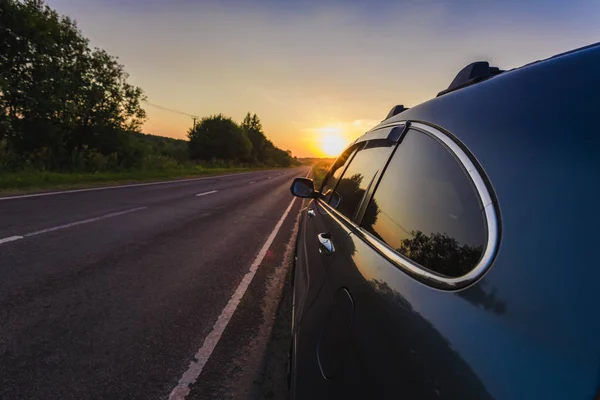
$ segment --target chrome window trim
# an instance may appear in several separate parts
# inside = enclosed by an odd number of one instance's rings
[[[459,145],[455,141],[445,134],[438,130],[425,124],[415,122],[410,125],[411,128],[415,128],[421,130],[430,134],[445,144],[450,150],[459,160],[473,182],[482,202],[482,209],[493,203],[492,202],[492,198],[484,181],[471,159]]]
[[[447,277],[436,273],[402,255],[364,229],[349,221],[354,229],[355,233],[401,269],[421,281],[431,286],[445,290],[456,290],[467,286],[479,279],[489,270],[497,253],[500,239],[499,215],[493,202],[491,194],[483,178],[469,156],[452,138],[437,129],[421,123],[411,122],[410,127],[432,135],[445,145],[452,154],[456,156],[474,185],[482,205],[481,211],[484,215],[484,221],[487,231],[486,247],[481,258],[475,267],[468,273],[459,277]],[[387,172],[383,171],[383,176]]]
[[[498,235],[498,226],[495,212],[492,203],[483,209],[487,219],[488,235],[487,246],[482,257],[476,266],[467,274],[460,277],[452,278],[440,275],[434,272],[429,270],[397,252],[365,230],[358,226],[356,232],[359,236],[401,269],[416,278],[431,286],[446,290],[456,290],[467,286],[479,279],[490,267],[497,251]]]
[[[325,201],[324,199],[318,199],[320,206],[335,220],[340,224],[344,225],[348,231],[355,231],[359,228],[357,224],[344,215],[339,212]]]

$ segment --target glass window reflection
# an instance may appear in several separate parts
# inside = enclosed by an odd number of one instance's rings
[[[477,193],[471,181],[454,156],[437,140],[423,133],[411,130],[406,135],[393,157],[365,213],[361,226],[400,253],[430,270],[449,277],[461,276],[469,272],[480,259],[487,239],[484,219]]]
[[[394,143],[386,140],[375,140],[367,143],[362,151],[358,151],[347,168],[337,186],[334,193],[329,200],[330,204],[340,212],[349,218],[352,219],[368,188],[374,181],[378,174],[384,167],[392,152]]]
[[[357,146],[351,146],[338,157],[332,166],[328,174],[325,179],[324,183],[321,188],[321,192],[325,197],[328,202],[338,181],[346,166],[352,158],[352,156],[356,150],[358,148],[362,146],[362,144]]]

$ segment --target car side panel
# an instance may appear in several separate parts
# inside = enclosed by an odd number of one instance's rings
[[[370,398],[594,399],[600,386],[600,320],[599,316],[600,270],[597,259],[598,227],[600,223],[598,209],[600,166],[600,138],[597,127],[600,69],[589,67],[600,63],[600,49],[593,49],[510,72],[422,104],[400,114],[396,119],[419,121],[437,126],[458,138],[475,156],[495,190],[502,221],[501,245],[492,267],[483,278],[468,288],[453,292],[434,289],[413,279],[352,233],[344,243],[346,257],[339,255],[329,272],[332,293],[339,286],[347,287],[355,306],[351,349],[346,360],[356,360],[355,368],[345,369],[364,390],[344,398],[365,398],[362,393],[370,393]],[[348,380],[344,373],[338,382]]]
[[[457,137],[475,156],[495,190],[502,221],[501,245],[492,267],[482,279],[464,290],[453,292],[440,291],[418,282],[384,259],[372,248],[351,235],[349,241],[355,244],[352,259],[343,271],[356,304],[356,323],[353,332],[358,356],[374,392],[380,388],[379,397],[386,398],[400,391],[416,398],[438,398],[437,389],[442,398],[549,399],[592,399],[600,387],[600,320],[599,316],[600,270],[597,258],[599,215],[600,139],[597,124],[600,70],[589,67],[600,63],[600,48],[517,70],[443,96],[403,112],[399,118],[432,124]]]
[[[523,309],[500,294],[492,279],[488,276],[475,285],[458,292],[445,292],[429,288],[400,271],[352,233],[346,242],[351,254],[349,263],[335,263],[332,270],[345,284],[355,300],[355,319],[352,334],[355,347],[353,351],[360,362],[364,390],[374,394],[371,398],[394,398],[399,392],[407,398],[430,399],[529,399],[533,398],[556,399],[591,399],[596,392],[598,380],[598,359],[569,351],[569,347],[577,346],[572,342],[557,346],[551,330],[545,336],[531,337],[526,325],[517,324],[515,318]],[[532,324],[541,323],[531,316]]]
[[[600,272],[597,253],[600,219],[598,208],[600,169],[600,138],[597,125],[599,105],[597,89],[600,85],[600,70],[591,66],[600,65],[600,47],[526,67],[444,96],[407,111],[403,118],[415,119],[434,124],[455,135],[478,159],[496,192],[502,223],[501,246],[493,266],[484,278],[460,297],[472,299],[470,303],[485,311],[489,317],[477,319],[474,314],[466,314],[458,307],[447,310],[453,314],[469,316],[463,323],[473,326],[470,331],[455,329],[444,334],[470,363],[495,398],[554,398],[593,399],[600,387],[600,318],[599,314]],[[424,302],[427,298],[431,308],[436,297],[422,295],[415,301]],[[501,303],[502,314],[492,311]]]
[[[295,310],[293,338],[294,344],[293,367],[293,392],[296,399],[318,398],[321,394],[327,398],[327,394],[330,389],[330,381],[326,380],[322,374],[318,359],[318,347],[321,335],[329,317],[334,298],[335,292],[327,280],[327,272],[336,261],[345,239],[349,232],[348,228],[340,224],[326,210],[322,200],[314,200],[309,203],[306,213],[311,208],[314,212],[314,217],[304,216],[304,223],[299,233],[302,244],[298,250],[304,253],[298,257],[295,274],[295,279],[298,283],[294,287]],[[335,251],[332,255],[324,255],[319,252],[319,242],[316,235],[329,232]]]
[[[296,296],[295,324],[299,326],[306,315],[313,306],[316,298],[326,279],[326,271],[337,255],[338,251],[331,256],[324,256],[320,254],[319,249],[318,234],[332,231],[330,217],[323,209],[318,200],[311,200],[304,211],[303,223],[299,232],[302,245],[299,249],[299,260],[296,270],[296,278],[298,282],[295,289],[297,298]],[[347,233],[342,232],[340,238],[339,235],[332,239],[334,245],[341,242]],[[308,210],[312,210],[314,217],[309,217]]]

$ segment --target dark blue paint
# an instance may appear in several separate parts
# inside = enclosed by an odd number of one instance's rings
[[[597,211],[600,197],[600,134],[599,130],[600,46],[508,72],[482,83],[434,99],[398,115],[393,120],[415,120],[437,126],[458,138],[478,160],[493,186],[501,215],[501,243],[496,260],[487,274],[472,286],[457,292],[439,291],[417,281],[389,262],[351,231],[338,247],[336,257],[327,268],[325,287],[333,292],[340,287],[347,288],[356,304],[352,346],[347,355],[346,377],[329,381],[312,394],[313,398],[330,397],[374,398],[541,399],[593,399],[598,392],[600,372],[600,271],[597,258],[600,218]],[[302,267],[311,270],[313,259],[306,258]],[[311,325],[309,312],[302,324]]]

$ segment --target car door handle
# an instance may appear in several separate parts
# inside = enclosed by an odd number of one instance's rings
[[[317,235],[318,240],[320,244],[319,247],[319,253],[323,255],[327,255],[327,256],[332,254],[336,251],[335,250],[334,246],[331,240],[331,234],[329,233],[321,233]]]
[[[307,212],[308,216],[308,217],[313,218],[311,217],[315,217],[315,213],[314,209],[310,208],[309,208]]]

